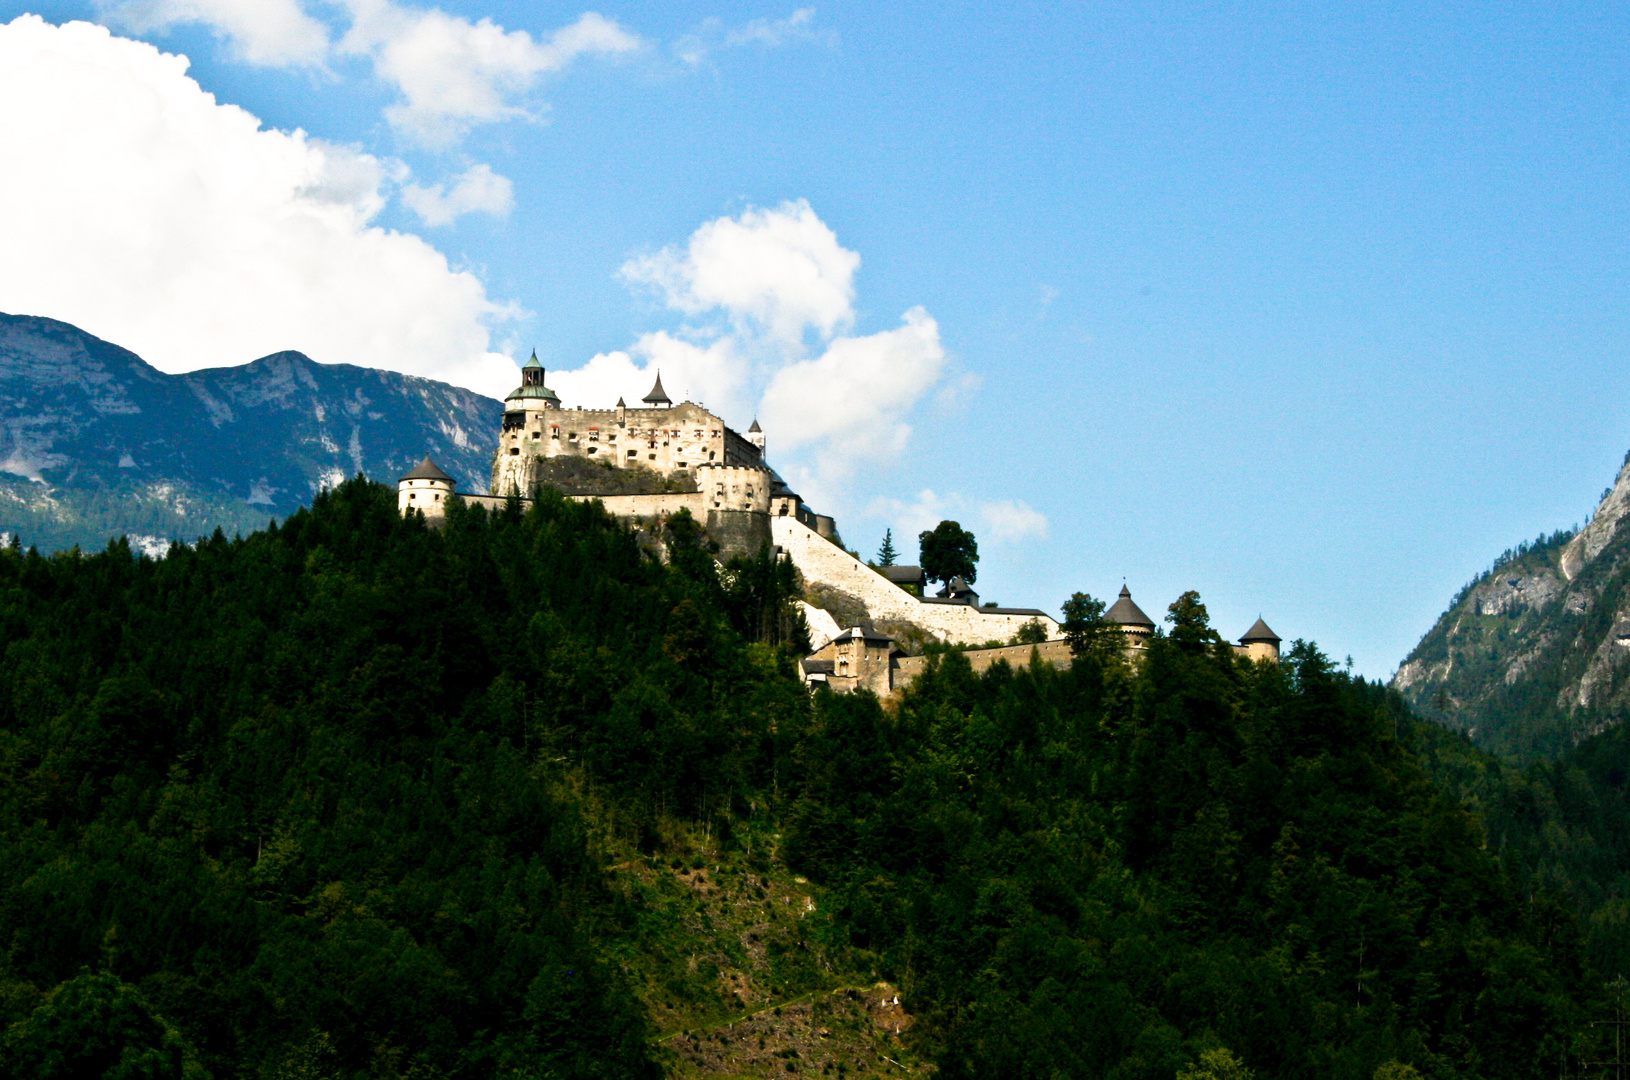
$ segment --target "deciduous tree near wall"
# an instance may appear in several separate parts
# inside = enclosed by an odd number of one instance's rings
[[[979,559],[976,539],[972,533],[963,529],[957,521],[942,520],[935,528],[919,533],[920,551],[920,564],[927,580],[947,583],[959,576],[971,585],[976,579],[976,565]]]
[[[1063,621],[1061,627],[1073,655],[1101,654],[1113,649],[1112,629],[1103,619],[1106,603],[1083,592],[1076,592],[1062,606]]]

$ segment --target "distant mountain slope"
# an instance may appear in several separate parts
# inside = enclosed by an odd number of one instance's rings
[[[1392,684],[1423,714],[1470,734],[1478,744],[1526,762],[1557,757],[1587,737],[1621,723],[1630,712],[1630,527],[1621,527],[1630,513],[1630,460],[1628,456],[1613,487],[1606,493],[1587,526],[1576,534],[1558,533],[1510,551],[1465,588],[1401,666]]]
[[[469,391],[418,377],[342,364],[319,364],[296,352],[280,352],[243,365],[168,376],[126,350],[55,319],[0,314],[0,530],[43,548],[100,547],[118,533],[132,533],[150,547],[174,538],[190,539],[221,527],[229,531],[259,527],[307,502],[314,493],[360,471],[377,480],[392,481],[429,452],[467,491],[485,492],[502,404]]]

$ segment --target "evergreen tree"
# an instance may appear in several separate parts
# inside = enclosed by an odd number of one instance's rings
[[[886,530],[883,540],[876,557],[876,565],[880,567],[888,567],[896,565],[898,553],[892,541],[892,530]]]

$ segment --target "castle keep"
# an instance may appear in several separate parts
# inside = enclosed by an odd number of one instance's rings
[[[765,473],[763,436],[755,422],[747,438],[728,428],[719,417],[694,403],[673,404],[662,387],[660,373],[642,408],[627,408],[621,398],[614,409],[563,409],[556,393],[544,384],[545,371],[534,355],[522,370],[522,384],[506,398],[498,451],[494,460],[491,491],[496,495],[528,495],[544,477],[538,465],[553,458],[576,457],[615,467],[642,466],[664,475],[708,468],[740,469],[750,473]],[[731,508],[768,511],[769,488],[766,482],[754,483],[754,475],[731,476],[708,474],[712,483],[734,484]]]

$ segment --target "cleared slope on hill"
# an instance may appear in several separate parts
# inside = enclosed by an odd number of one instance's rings
[[[162,373],[132,353],[54,319],[0,314],[0,529],[48,550],[79,544],[97,550],[112,536],[127,532],[158,548],[173,537],[189,541],[216,528],[246,531],[293,512],[319,491],[359,472],[391,481],[429,452],[469,491],[484,491],[502,404],[465,390],[416,377],[340,364],[318,364],[296,352],[277,353],[247,364],[174,375]]]

